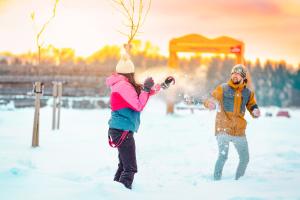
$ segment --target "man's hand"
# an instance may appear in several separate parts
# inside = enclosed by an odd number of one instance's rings
[[[252,112],[253,116],[256,118],[257,118],[261,116],[260,110],[257,108],[255,108]]]
[[[215,110],[216,108],[216,103],[213,101],[209,100],[207,104],[208,109],[211,110]]]

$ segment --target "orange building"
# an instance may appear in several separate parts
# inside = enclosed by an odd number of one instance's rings
[[[210,39],[198,34],[191,34],[180,37],[172,39],[169,43],[169,57],[168,66],[172,68],[179,68],[179,61],[177,53],[182,52],[192,52],[203,53],[224,54],[234,54],[236,57],[236,62],[243,64],[244,62],[244,42],[225,36],[219,37],[214,39]],[[167,102],[167,113],[174,113],[174,102]]]

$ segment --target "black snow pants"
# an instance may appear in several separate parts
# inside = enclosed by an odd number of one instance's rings
[[[135,142],[133,135],[133,132],[129,132],[127,136],[123,142],[118,148],[118,157],[119,161],[118,168],[115,174],[114,181],[117,181],[122,183],[127,188],[131,190],[134,177],[134,174],[137,173],[137,163],[136,159]],[[109,136],[111,136],[112,139],[114,143],[118,142],[122,134],[123,130],[115,129],[110,128],[108,132]]]

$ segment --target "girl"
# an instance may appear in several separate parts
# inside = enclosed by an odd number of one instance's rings
[[[113,147],[118,148],[118,157],[119,161],[118,168],[115,174],[114,180],[123,184],[127,188],[131,190],[135,172],[137,174],[137,167],[135,145],[135,141],[133,136],[133,132],[137,132],[140,124],[140,113],[146,105],[149,97],[156,92],[151,89],[154,85],[153,79],[151,77],[146,79],[143,85],[140,85],[135,82],[134,75],[135,68],[128,55],[124,54],[121,58],[116,67],[116,73],[106,79],[106,84],[110,87],[111,91],[110,101],[111,107],[111,117],[108,123],[109,127],[108,133],[109,139],[109,144]],[[160,85],[156,85],[156,91],[160,90]]]

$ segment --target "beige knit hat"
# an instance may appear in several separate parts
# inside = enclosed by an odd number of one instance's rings
[[[119,73],[127,74],[130,73],[134,73],[135,69],[135,67],[133,63],[130,58],[130,57],[124,48],[122,48],[121,51],[121,57],[116,67],[116,72]]]
[[[247,71],[245,66],[241,64],[238,64],[234,66],[231,71],[231,74],[236,73],[240,74],[243,79],[245,79],[247,75]]]

